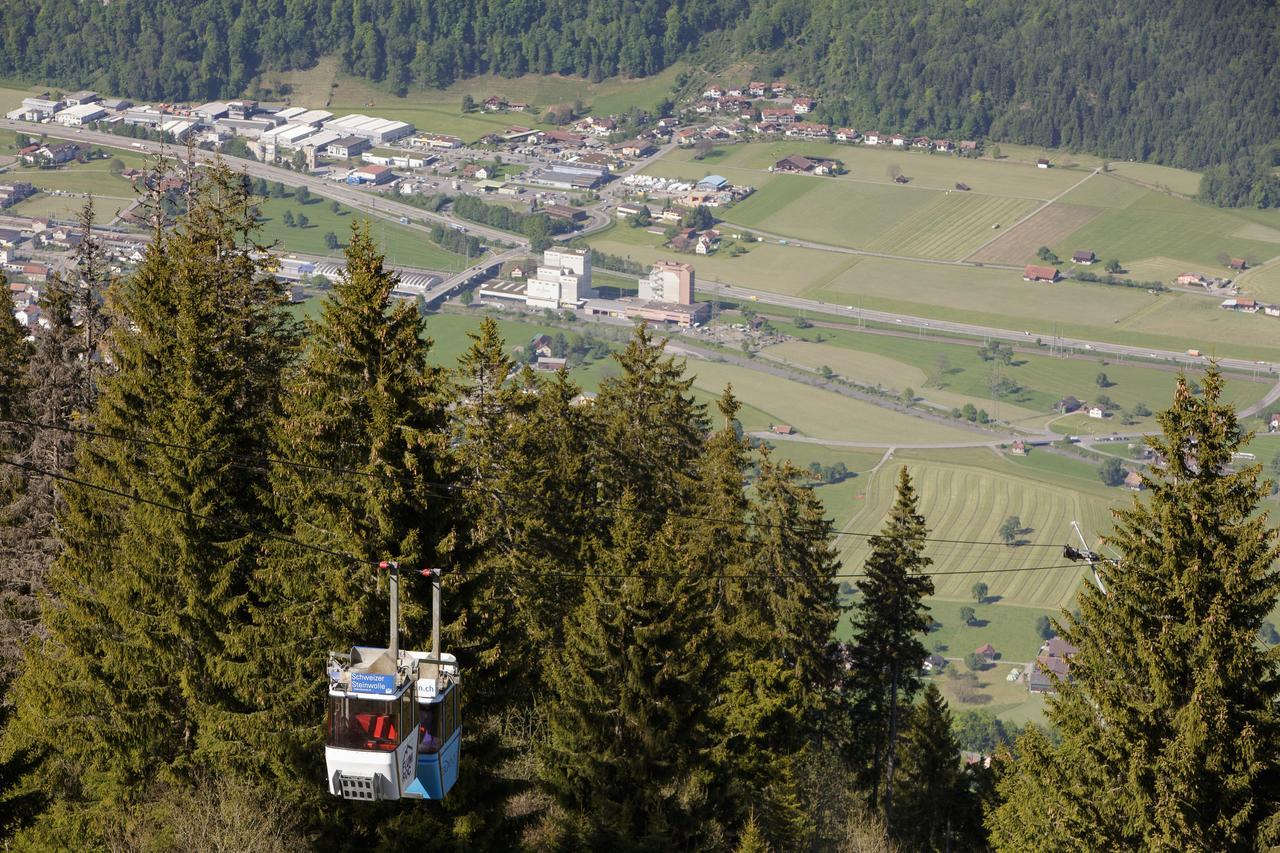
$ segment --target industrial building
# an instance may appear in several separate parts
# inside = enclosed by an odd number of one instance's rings
[[[71,127],[78,127],[105,117],[107,112],[97,104],[89,103],[66,108],[54,114],[53,119],[56,123]]]
[[[536,274],[527,281],[526,304],[531,307],[556,309],[561,307],[578,308],[591,287],[591,262],[590,249],[549,249],[544,252],[543,261],[538,267]]]
[[[694,301],[695,272],[692,264],[686,262],[668,261],[656,261],[648,276],[639,280],[638,297],[642,300],[673,303],[683,305],[692,305]]]
[[[371,148],[371,143],[366,138],[347,135],[328,143],[323,152],[330,156],[344,159],[348,159],[357,156]]]
[[[395,176],[390,167],[376,165],[366,165],[352,170],[347,176],[347,184],[369,184],[380,185],[394,180]]]
[[[329,120],[324,123],[326,129],[348,135],[366,138],[374,145],[382,145],[410,135],[414,132],[414,127],[409,123],[366,116],[361,114],[353,114]]]

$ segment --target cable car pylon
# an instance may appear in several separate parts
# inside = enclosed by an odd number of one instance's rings
[[[432,645],[430,653],[399,649],[399,564],[385,560],[378,567],[389,571],[390,620],[388,647],[353,646],[349,653],[328,653],[327,721],[325,755],[329,790],[332,795],[355,800],[442,799],[458,780],[461,736],[459,675],[455,656],[440,652],[441,586],[439,569],[426,568],[418,572],[432,582]]]
[[[1109,594],[1098,571],[1097,564],[1106,560],[1090,548],[1077,521],[1073,520],[1071,524],[1081,544],[1082,548],[1078,549],[1068,544],[1064,546],[1063,553],[1064,558],[1074,562],[1085,561],[1089,564],[1095,583],[1105,596]]]

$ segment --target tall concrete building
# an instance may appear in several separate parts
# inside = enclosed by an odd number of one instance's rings
[[[685,305],[693,304],[695,277],[694,267],[690,263],[673,261],[658,261],[653,266],[648,276],[640,279],[638,297],[643,300],[647,300]]]
[[[577,307],[591,290],[591,262],[590,251],[585,249],[565,249],[553,248],[544,252],[543,262],[539,265],[535,274],[527,280],[526,305],[545,308]]]

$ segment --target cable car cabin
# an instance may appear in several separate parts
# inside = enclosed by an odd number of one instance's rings
[[[330,654],[326,748],[325,752],[330,793],[356,800],[441,799],[457,780],[460,747],[460,727],[456,663],[452,655],[441,655],[439,664],[426,652],[398,651],[396,666],[388,649],[353,646],[349,655]]]

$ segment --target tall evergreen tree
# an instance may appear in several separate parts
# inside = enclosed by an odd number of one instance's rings
[[[586,581],[584,600],[570,615],[547,710],[548,734],[542,749],[542,782],[565,815],[567,843],[589,849],[646,850],[694,845],[710,831],[706,791],[705,718],[711,696],[706,679],[711,628],[701,606],[700,581],[678,565],[681,543],[667,526],[655,536],[630,493],[624,494],[618,505],[612,544],[602,550]]]
[[[7,743],[33,746],[46,756],[33,783],[55,798],[54,807],[33,830],[36,845],[85,846],[127,818],[127,805],[139,802],[157,782],[183,779],[235,741],[227,719],[239,710],[225,678],[226,640],[244,621],[245,594],[259,539],[252,531],[272,526],[263,501],[263,471],[237,460],[264,455],[269,427],[278,413],[278,377],[293,343],[279,283],[260,272],[252,239],[254,221],[239,177],[219,165],[202,176],[189,198],[189,211],[171,232],[157,234],[137,272],[113,286],[109,299],[116,318],[108,346],[116,372],[105,379],[92,426],[106,434],[135,436],[137,442],[97,437],[79,444],[75,474],[88,485],[66,485],[59,529],[63,549],[49,576],[50,599],[41,616],[48,641],[30,647],[23,674],[15,686],[16,715],[6,731]]]
[[[860,597],[853,610],[852,653],[853,657],[852,694],[869,773],[870,801],[873,808],[880,807],[880,792],[885,792],[882,807],[886,826],[893,832],[892,802],[899,723],[904,707],[909,707],[920,686],[920,669],[927,652],[921,639],[932,621],[923,599],[934,591],[933,582],[925,572],[933,561],[923,554],[928,532],[906,467],[899,471],[896,500],[880,533],[869,540],[871,552],[865,563],[866,578],[857,582]]]
[[[388,634],[388,575],[373,568],[380,560],[395,560],[403,566],[400,596],[403,647],[426,648],[428,585],[415,582],[414,569],[436,565],[446,509],[436,498],[444,465],[443,376],[426,362],[430,346],[421,316],[410,303],[391,301],[395,281],[365,223],[353,223],[344,273],[326,297],[318,319],[310,322],[298,365],[287,375],[283,414],[277,431],[280,460],[272,467],[271,486],[283,527],[291,538],[356,558],[330,557],[281,541],[270,542],[254,583],[253,626],[242,634],[244,704],[261,709],[244,728],[249,755],[289,789],[290,797],[315,807],[328,793],[315,781],[323,777],[324,653],[360,645],[386,645]]]
[[[921,699],[909,712],[900,745],[900,767],[895,780],[895,838],[904,848],[916,851],[944,851],[981,847],[981,833],[975,838],[965,836],[965,831],[974,829],[974,815],[980,816],[975,797],[971,794],[968,776],[960,764],[960,747],[952,731],[952,715],[936,685],[931,682],[924,687]]]
[[[1079,616],[1064,615],[1060,636],[1079,650],[1071,658],[1070,676],[1048,702],[1047,715],[1062,738],[1056,746],[1034,732],[1025,737],[999,788],[1004,802],[988,821],[996,847],[1006,849],[1254,850],[1280,841],[1280,719],[1280,661],[1257,643],[1258,630],[1280,595],[1280,576],[1272,569],[1280,550],[1261,503],[1268,492],[1256,465],[1233,471],[1233,456],[1248,439],[1223,395],[1223,377],[1211,368],[1197,396],[1180,376],[1171,408],[1159,415],[1162,436],[1147,440],[1162,462],[1144,477],[1150,496],[1114,511],[1116,525],[1107,542],[1120,553],[1117,563],[1102,572],[1105,592],[1090,584],[1079,595]]]

